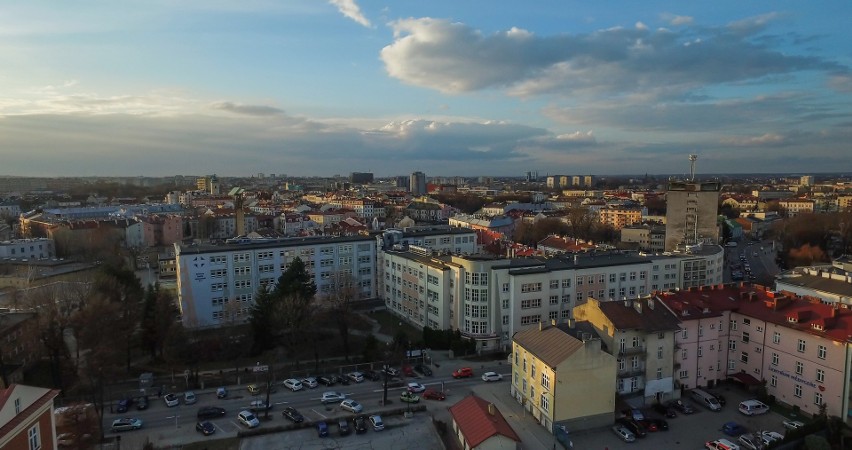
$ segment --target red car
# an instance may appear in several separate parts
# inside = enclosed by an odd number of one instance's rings
[[[457,370],[452,373],[453,378],[463,378],[472,377],[473,375],[473,370],[469,367],[465,367]]]
[[[416,376],[414,371],[412,367],[409,365],[405,365],[402,367],[402,371],[405,376],[411,377]]]
[[[446,398],[445,394],[442,392],[429,389],[424,392],[421,395],[422,398],[426,399],[441,400],[445,400]]]

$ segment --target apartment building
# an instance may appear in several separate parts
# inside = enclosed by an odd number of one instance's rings
[[[663,252],[665,248],[665,227],[661,226],[637,225],[623,227],[621,230],[621,242],[626,243],[637,243],[639,250],[651,252]]]
[[[601,348],[601,339],[590,333],[580,334],[580,339],[573,336],[569,324],[549,325],[539,322],[539,326],[516,332],[513,337],[511,359],[512,366],[511,395],[544,427],[550,432],[554,432],[554,425],[562,425],[573,431],[603,427],[612,423],[614,419],[615,399],[612,388],[616,380],[616,359]]]
[[[252,241],[246,240],[224,245],[197,244],[189,245],[175,244],[175,254],[179,304],[184,325],[189,328],[219,326],[235,322],[242,323],[247,319],[256,292],[260,286],[272,287],[290,262],[297,257],[303,260],[309,273],[314,277],[319,298],[330,290],[336,273],[345,272],[353,276],[358,283],[360,298],[374,298],[376,294],[376,240],[371,235],[362,236],[297,238],[274,240]]]
[[[719,243],[719,228],[717,223],[719,196],[721,182],[693,182],[673,181],[668,184],[666,195],[666,241],[665,250],[672,251],[680,245],[693,245],[700,242]]]
[[[4,389],[10,387],[6,384],[19,383],[23,380],[24,371],[30,368],[40,357],[38,350],[41,348],[39,344],[39,334],[36,313],[32,312],[0,312],[0,343],[3,349],[3,359],[5,372],[0,380],[0,388]]]
[[[599,221],[603,224],[608,225],[617,230],[619,230],[627,226],[633,225],[642,222],[643,212],[642,208],[635,208],[616,206],[608,206],[598,211]]]
[[[790,198],[786,199],[782,199],[778,201],[779,206],[785,208],[788,216],[793,217],[799,214],[806,213],[814,213],[815,209],[815,201],[810,199],[796,198]]]
[[[797,295],[819,298],[822,302],[830,304],[839,304],[845,308],[852,308],[852,262],[845,256],[836,260],[830,265],[824,265],[805,267],[798,267],[781,273],[776,279],[776,289],[791,292]]]
[[[790,292],[776,292],[761,286],[727,285],[662,294],[656,297],[674,312],[681,311],[678,317],[687,333],[698,335],[703,328],[705,334],[698,343],[692,343],[696,358],[685,361],[679,372],[685,386],[711,386],[713,382],[729,378],[748,385],[766,384],[767,393],[778,401],[813,416],[824,403],[828,414],[846,418],[852,398],[852,370],[848,365],[852,352],[849,339],[852,334],[852,311],[837,304],[831,305],[823,303],[817,298],[799,297]],[[717,336],[715,351],[709,349],[713,336]],[[703,352],[699,355],[696,345],[701,345]],[[696,317],[695,307],[703,311]]]
[[[0,391],[0,449],[57,449],[55,428],[54,407],[54,399],[61,391],[17,384],[14,384]]]
[[[6,241],[0,241],[0,258],[4,258],[24,260],[30,259],[33,260],[55,258],[55,248],[53,239],[43,238],[34,238],[32,239],[21,239]]]
[[[604,348],[615,357],[617,365],[615,386],[617,394],[636,399],[637,403],[650,404],[680,397],[680,391],[675,385],[673,356],[675,348],[675,333],[680,332],[680,324],[677,317],[653,298],[644,298],[620,301],[604,302],[591,298],[586,302],[575,307],[573,311],[574,318],[579,321],[588,321],[602,340]]]

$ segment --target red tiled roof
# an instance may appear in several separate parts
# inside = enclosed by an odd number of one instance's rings
[[[475,395],[471,395],[449,408],[450,412],[468,444],[472,448],[476,447],[491,437],[499,434],[520,443],[520,439],[497,408],[493,406],[494,414],[489,414],[489,402]]]
[[[640,329],[649,333],[670,330],[676,330],[680,328],[678,318],[667,309],[655,305],[646,298],[623,301],[599,301],[599,307],[603,314],[612,322],[614,327],[619,330],[632,329]],[[637,310],[636,303],[641,304]]]

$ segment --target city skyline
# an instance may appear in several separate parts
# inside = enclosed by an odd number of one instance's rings
[[[363,0],[162,2],[8,2],[0,7],[0,81],[0,175],[41,176],[160,176],[177,173],[214,173],[247,176],[260,172],[326,176],[359,171],[384,176],[420,171],[431,174],[517,176],[527,171],[549,174],[687,173],[689,153],[699,154],[697,173],[817,173],[850,171],[852,76],[846,22],[852,6],[841,2],[829,10],[795,2],[684,4],[669,2],[599,4],[547,1],[495,5],[481,1],[392,4]]]

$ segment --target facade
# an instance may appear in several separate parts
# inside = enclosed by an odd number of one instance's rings
[[[519,437],[493,403],[471,394],[451,407],[449,411],[453,419],[453,430],[463,450],[513,450],[517,449],[521,441]]]
[[[780,199],[778,202],[781,207],[785,208],[788,216],[793,217],[799,214],[806,213],[814,213],[815,209],[815,204],[814,200],[797,198]]]
[[[0,448],[5,449],[37,450],[57,448],[55,428],[54,409],[54,399],[61,391],[16,384],[0,391]]]
[[[797,295],[818,298],[824,303],[840,305],[845,308],[852,308],[852,274],[848,271],[852,266],[847,260],[839,260],[830,265],[826,265],[806,267],[798,267],[781,273],[776,279],[776,289],[791,292]]]
[[[666,213],[666,240],[665,251],[672,251],[680,244],[692,245],[700,242],[719,243],[719,231],[717,222],[718,212],[719,195],[721,184],[717,182],[688,182],[674,181],[669,183],[666,195],[667,208]]]
[[[620,395],[640,399],[646,404],[679,398],[680,390],[675,386],[673,356],[675,349],[675,335],[680,329],[678,318],[654,299],[647,298],[608,302],[599,301],[593,298],[574,308],[573,315],[577,321],[588,321],[600,337],[606,350],[617,358],[616,392]]]
[[[54,240],[46,238],[34,238],[32,239],[23,239],[7,241],[0,241],[0,258],[18,259],[25,260],[49,259],[55,257]]]
[[[374,173],[351,172],[350,177],[350,182],[354,184],[367,184],[372,183],[374,179]]]
[[[665,228],[661,226],[635,225],[637,226],[628,226],[621,229],[621,242],[630,243],[637,243],[639,250],[650,252],[663,252],[665,248]]]
[[[423,172],[417,171],[410,174],[409,186],[409,190],[414,197],[418,196],[427,194],[426,185],[426,176]]]
[[[541,323],[537,326],[514,334],[511,357],[512,367],[511,395],[544,427],[550,432],[554,432],[554,425],[562,425],[573,431],[603,427],[612,423],[614,419],[615,397],[612,388],[616,381],[616,359],[601,349],[601,339],[591,334],[582,335],[582,340],[571,336],[568,324],[548,325]]]
[[[236,322],[242,324],[248,317],[254,296],[260,286],[273,287],[290,262],[297,257],[304,261],[308,273],[314,277],[319,298],[330,290],[336,273],[345,272],[350,274],[358,281],[360,298],[375,298],[376,242],[372,236],[349,236],[345,237],[323,237],[299,238],[217,245],[175,245],[178,298],[184,326],[189,328],[218,326]]]
[[[634,208],[611,206],[598,210],[599,220],[602,224],[608,225],[617,230],[619,230],[625,227],[639,223],[641,224],[643,213],[641,208]]]
[[[179,215],[153,215],[143,219],[143,229],[145,245],[150,247],[153,246],[170,246],[182,240],[184,233],[184,226],[183,217]]]
[[[32,312],[0,312],[0,343],[2,343],[2,355],[5,373],[0,374],[0,388],[5,389],[11,384],[23,382],[23,372],[38,360],[39,356],[37,352],[39,348],[36,313]]]

